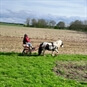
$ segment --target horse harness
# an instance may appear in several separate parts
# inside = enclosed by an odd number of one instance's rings
[[[52,45],[47,44],[45,48],[45,49],[55,51],[53,50],[57,49],[59,48],[52,43],[54,42],[51,42]]]

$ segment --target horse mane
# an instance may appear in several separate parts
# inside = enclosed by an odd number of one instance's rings
[[[63,44],[62,40],[58,40],[53,43],[58,47],[62,46],[60,45]]]

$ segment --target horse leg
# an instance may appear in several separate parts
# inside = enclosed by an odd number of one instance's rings
[[[43,49],[43,54],[42,55],[46,54],[45,53],[45,49]]]
[[[57,54],[55,55],[58,55],[58,49],[55,49],[55,50]]]
[[[54,51],[52,51],[52,56],[54,56]]]
[[[38,55],[42,55],[41,54],[43,50],[41,46],[40,46],[38,50]]]

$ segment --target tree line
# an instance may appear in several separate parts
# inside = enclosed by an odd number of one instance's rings
[[[53,20],[47,21],[44,19],[33,19],[27,18],[24,26],[31,27],[44,28],[50,28],[59,29],[63,29],[76,30],[83,31],[87,31],[87,20],[84,21],[76,20],[70,23],[69,26],[66,26],[65,22],[61,21],[57,23]]]

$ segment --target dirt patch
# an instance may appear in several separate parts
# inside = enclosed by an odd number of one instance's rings
[[[75,79],[73,80],[83,81],[87,82],[87,61],[63,61],[65,62],[59,61],[61,62],[56,62],[56,65],[53,70],[54,70],[54,71],[57,75],[62,76],[69,79]]]
[[[31,38],[31,42],[34,47],[38,47],[40,43],[44,42],[45,41],[50,42],[55,41],[60,39],[62,40],[64,44],[64,48],[60,48],[59,50],[59,54],[87,54],[87,33],[81,32],[72,31],[68,30],[59,30],[51,29],[35,28],[20,27],[12,26],[4,26],[0,25],[0,51],[3,52],[13,52],[11,51],[18,52],[22,52],[23,48],[22,44],[23,36],[25,33],[29,35],[28,36]]]

